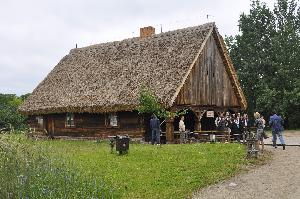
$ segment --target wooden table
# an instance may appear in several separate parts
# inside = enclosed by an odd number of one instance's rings
[[[226,142],[226,141],[229,142],[231,141],[230,133],[227,131],[211,130],[207,131],[194,131],[193,133],[197,135],[198,133],[198,139],[201,139],[205,141],[210,141],[210,137],[211,135],[215,135],[215,138],[217,141]]]

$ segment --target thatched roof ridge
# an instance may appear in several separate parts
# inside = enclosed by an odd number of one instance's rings
[[[204,42],[215,27],[214,23],[208,23],[203,25],[157,34],[145,39],[133,38],[124,40],[93,45],[81,48],[73,49],[62,59],[41,83],[37,87],[30,96],[20,108],[20,111],[26,114],[44,114],[64,112],[104,112],[130,110],[137,108],[140,88],[144,84],[150,87],[157,96],[161,102],[167,106],[171,106],[174,98],[187,73],[190,69]]]

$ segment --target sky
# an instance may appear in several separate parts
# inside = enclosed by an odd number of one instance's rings
[[[31,92],[47,75],[64,56],[68,54],[70,50],[76,46],[81,47],[104,42],[115,41],[139,36],[139,27],[152,26],[156,28],[156,33],[160,33],[162,27],[162,32],[198,25],[209,22],[215,22],[222,36],[234,35],[238,34],[238,20],[241,13],[248,13],[250,8],[250,0],[148,0],[43,0],[0,0],[0,93],[8,93],[20,95]],[[273,7],[275,0],[264,0],[269,7]]]

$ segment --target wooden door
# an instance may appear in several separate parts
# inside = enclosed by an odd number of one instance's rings
[[[54,134],[54,122],[53,117],[52,115],[48,115],[47,117],[46,124],[46,129],[49,136],[53,136]]]

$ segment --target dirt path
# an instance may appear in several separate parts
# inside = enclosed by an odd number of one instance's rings
[[[248,172],[241,174],[226,181],[208,187],[201,190],[197,193],[195,193],[193,198],[202,199],[226,199],[254,199],[258,198],[281,199],[300,199],[300,147],[287,147],[285,151],[283,151],[281,146],[276,149],[268,146],[266,148],[274,153],[273,159],[267,164],[253,169]],[[286,144],[295,143],[300,144],[300,133],[286,134]]]

